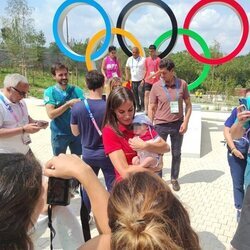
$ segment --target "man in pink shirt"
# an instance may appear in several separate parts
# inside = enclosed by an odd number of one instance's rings
[[[160,76],[159,71],[159,64],[161,60],[157,55],[156,50],[156,46],[154,45],[150,45],[149,48],[149,57],[146,58],[145,63],[146,72],[145,79],[145,83],[144,87],[145,91],[144,98],[145,112],[147,115],[148,111],[149,95],[153,84],[159,81]]]

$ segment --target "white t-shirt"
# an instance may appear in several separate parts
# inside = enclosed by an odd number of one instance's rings
[[[0,94],[4,100],[4,102],[3,102],[0,97],[0,129],[3,128],[14,128],[21,127],[29,123],[28,112],[27,107],[24,101],[22,99],[20,102],[16,103],[12,103],[8,98],[4,96],[4,94],[0,92]],[[22,137],[22,133],[17,135],[4,138],[0,138],[0,153],[19,153],[26,154],[29,150],[29,146],[23,143]],[[8,109],[8,105],[10,106],[10,110]],[[7,106],[5,104],[6,102]],[[12,109],[13,113],[11,111]]]
[[[131,57],[128,58],[125,66],[130,68],[131,80],[134,81],[140,81],[144,79],[145,74],[146,70],[145,65],[145,58],[140,56],[135,59],[132,55]]]

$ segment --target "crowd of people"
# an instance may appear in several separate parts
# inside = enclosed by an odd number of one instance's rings
[[[71,186],[76,188],[80,182],[81,206],[80,214],[81,227],[69,206],[53,206],[52,220],[55,226],[60,242],[64,249],[157,249],[200,249],[198,236],[192,228],[188,214],[181,202],[177,199],[162,177],[163,155],[171,150],[172,157],[171,170],[171,183],[174,191],[180,191],[180,186],[178,180],[181,161],[181,150],[183,137],[188,128],[192,107],[186,82],[175,75],[175,63],[170,59],[161,59],[157,56],[155,45],[149,45],[149,57],[144,58],[139,55],[139,48],[132,48],[132,56],[128,58],[125,70],[125,81],[131,80],[132,89],[122,86],[122,71],[114,46],[110,46],[108,56],[104,58],[100,72],[93,70],[86,73],[86,93],[80,88],[68,83],[68,67],[58,62],[51,67],[52,78],[56,82],[44,91],[44,101],[47,114],[50,119],[51,144],[54,157],[45,164],[44,173],[47,177],[70,179]],[[28,79],[18,73],[5,76],[3,89],[0,94],[0,249],[6,250],[23,249],[34,249],[32,238],[37,238],[39,234],[39,215],[43,217],[47,213],[46,194],[47,179],[42,178],[42,168],[29,147],[31,140],[29,134],[35,133],[47,128],[48,122],[41,120],[35,120],[29,116],[24,99],[29,91]],[[228,157],[234,185],[235,206],[241,217],[248,215],[249,198],[244,199],[243,176],[245,171],[245,185],[249,185],[248,155],[241,152],[235,139],[244,136],[247,142],[249,123],[250,111],[241,112],[239,107],[233,113],[230,121],[226,122],[225,135],[229,147]],[[242,240],[242,230],[247,228],[246,222],[243,226],[240,218],[238,230],[232,244],[236,249],[241,250],[239,244],[250,245]],[[98,237],[91,239],[89,223],[92,210],[99,233]],[[106,188],[100,183],[97,177],[100,170],[103,172]],[[165,141],[170,135],[171,147]],[[71,155],[65,155],[69,148]],[[241,169],[236,170],[237,163]],[[107,100],[102,96],[106,93]]]

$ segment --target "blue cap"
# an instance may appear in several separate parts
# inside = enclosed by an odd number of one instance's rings
[[[153,125],[150,119],[144,114],[139,114],[141,115],[136,115],[135,118],[134,118],[132,123],[135,124],[135,123],[144,124],[151,126],[153,126]]]

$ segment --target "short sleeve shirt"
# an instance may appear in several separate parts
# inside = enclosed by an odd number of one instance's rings
[[[127,160],[127,162],[130,166],[132,164],[132,160],[137,154],[129,145],[128,140],[134,137],[134,135],[133,130],[129,130],[125,127],[121,125],[119,125],[119,129],[123,134],[125,136],[119,136],[110,126],[106,125],[103,129],[103,141],[105,153],[108,155],[113,152],[119,150],[123,150],[124,153]],[[116,180],[120,180],[121,178],[120,174],[118,172],[115,167]]]
[[[12,103],[8,98],[4,96],[4,94],[0,92],[1,97],[0,98],[0,129],[3,128],[14,128],[21,127],[29,123],[29,120],[27,107],[23,99],[20,102],[16,103]],[[29,146],[23,143],[22,138],[22,134],[18,134],[18,135],[0,139],[0,153],[20,153],[25,154],[29,151]],[[12,110],[14,114],[13,116],[12,112],[9,110]],[[9,105],[10,108],[6,107]],[[4,101],[1,100],[3,99]]]
[[[231,128],[232,126],[235,122],[237,118],[237,108],[234,108],[231,113],[231,114],[227,119],[224,124],[226,126],[224,127],[228,127]]]
[[[151,75],[155,73],[159,70],[159,66],[161,59],[158,57],[154,59],[151,58],[153,57],[147,57],[145,61],[146,72],[145,81],[146,83],[153,84],[159,81],[160,77],[161,76],[156,76],[150,79],[147,78],[151,76]]]
[[[150,93],[149,102],[152,104],[156,104],[157,106],[154,119],[154,124],[160,124],[173,122],[178,121],[182,121],[184,117],[183,105],[183,101],[189,99],[190,95],[188,91],[187,83],[183,80],[176,78],[175,79],[175,84],[170,87],[166,86],[164,82],[160,80],[152,86],[151,92]],[[170,108],[170,101],[178,101],[179,111],[178,113],[171,113]],[[166,87],[169,94],[167,95],[166,91]],[[177,98],[178,95],[178,100]]]
[[[79,132],[80,132],[82,148],[82,155],[84,159],[98,159],[98,160],[106,158],[106,156],[104,152],[104,148],[102,138],[97,131],[92,121],[83,101],[77,103],[72,107],[71,114],[71,124],[78,125]],[[106,107],[106,102],[101,99],[99,100],[87,99],[91,111],[99,128],[101,129]]]
[[[50,104],[54,106],[57,108],[61,106],[67,102],[65,101],[68,101],[76,98],[83,99],[83,91],[78,87],[70,85],[67,86],[66,90],[63,90],[56,85],[55,85],[48,88],[44,91],[44,101],[45,105]],[[50,126],[51,130],[53,134],[62,135],[72,135],[70,124],[71,109],[69,108],[61,115],[52,120]]]
[[[145,74],[146,70],[145,65],[145,58],[140,56],[135,59],[132,55],[131,57],[128,58],[125,66],[130,68],[131,80],[134,81],[140,81],[144,79]]]

